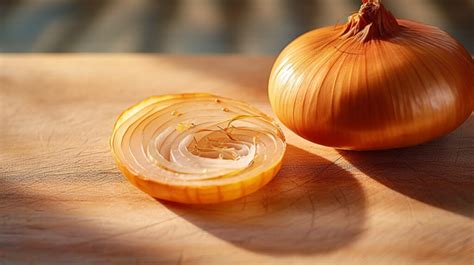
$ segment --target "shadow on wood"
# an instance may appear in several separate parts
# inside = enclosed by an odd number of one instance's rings
[[[91,204],[98,205],[94,201],[92,192],[90,198],[79,198],[72,190],[70,200],[65,200],[58,191],[58,195],[46,195],[26,190],[19,181],[11,181],[0,177],[0,264],[135,264],[140,261],[149,264],[175,264],[180,258],[180,253],[170,253],[165,251],[163,247],[133,239],[134,234],[149,233],[150,229],[166,223],[172,219],[159,220],[144,226],[138,224],[133,227],[121,226],[120,217],[113,219],[102,219],[103,212],[93,212],[85,213],[88,207],[82,208],[90,199]],[[156,209],[157,203],[150,198],[149,209]],[[109,202],[120,204],[119,200],[111,196]],[[84,210],[83,215],[77,212],[78,207]],[[125,199],[133,201],[133,197],[125,195]],[[141,203],[147,205],[142,197]]]
[[[474,117],[472,117],[460,128],[446,137],[416,147],[384,151],[366,152],[340,151],[341,155],[348,161],[368,176],[391,189],[429,205],[472,218],[474,214],[474,166],[470,161],[474,154]]]
[[[297,254],[308,254],[330,252],[355,241],[364,230],[365,212],[365,197],[361,186],[351,174],[330,161],[289,144],[285,160],[292,160],[291,164],[286,162],[282,169],[275,179],[262,189],[255,193],[239,200],[216,205],[194,206],[185,206],[168,202],[162,202],[168,208],[198,227],[209,233],[240,247],[257,252],[262,252],[275,255]]]

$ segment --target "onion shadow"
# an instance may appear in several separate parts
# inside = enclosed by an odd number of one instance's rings
[[[198,205],[192,206],[169,202],[161,202],[169,209],[196,226],[207,232],[236,246],[256,252],[265,253],[275,255],[308,254],[330,252],[336,250],[353,242],[360,236],[364,229],[366,205],[363,191],[360,184],[351,174],[334,163],[297,147],[288,145],[285,162],[279,174],[266,186],[257,192],[246,197],[234,201],[212,205]]]
[[[474,117],[472,116],[463,126],[453,133],[443,138],[415,147],[383,151],[360,152],[354,151],[338,151],[344,158],[369,177],[389,188],[416,200],[472,219],[474,215],[474,164],[472,163],[474,155],[474,141],[473,133]]]

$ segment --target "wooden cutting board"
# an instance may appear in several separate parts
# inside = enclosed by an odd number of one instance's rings
[[[167,93],[208,92],[246,101],[271,114],[266,91],[267,81],[273,58],[229,56],[186,57],[142,55],[0,55],[0,264],[320,264],[473,264],[474,162],[474,116],[457,130],[444,138],[417,147],[381,152],[344,152],[310,143],[285,130],[289,146],[282,170],[272,182],[260,191],[236,201],[211,206],[189,206],[155,200],[129,184],[117,169],[109,152],[108,139],[115,119],[122,110],[148,96]]]

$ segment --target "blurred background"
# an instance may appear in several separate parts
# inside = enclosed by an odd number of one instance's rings
[[[197,54],[219,53],[276,54],[289,42],[297,36],[311,29],[324,26],[344,23],[349,15],[360,7],[360,0],[0,0],[0,52],[139,52]],[[398,17],[435,25],[450,33],[463,43],[470,52],[474,54],[474,0],[384,0],[384,5]]]

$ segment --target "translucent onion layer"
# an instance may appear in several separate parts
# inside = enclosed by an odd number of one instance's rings
[[[203,203],[214,203],[231,200],[247,195],[257,190],[269,182],[279,170],[286,147],[285,139],[281,130],[272,118],[243,102],[233,100],[206,94],[180,94],[151,97],[133,106],[122,113],[115,124],[110,143],[113,155],[120,169],[133,184],[145,192],[156,198],[184,203],[198,204]]]

